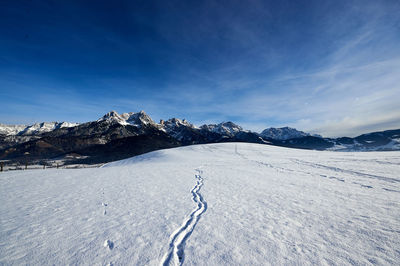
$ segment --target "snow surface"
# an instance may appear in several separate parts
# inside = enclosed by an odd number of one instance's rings
[[[399,265],[400,258],[400,152],[375,152],[363,153],[296,150],[272,146],[242,143],[227,143],[190,146],[159,151],[108,164],[101,168],[68,170],[58,169],[0,172],[0,264],[62,265],[67,264],[108,265],[153,265],[181,263],[185,265],[273,265],[358,264]]]

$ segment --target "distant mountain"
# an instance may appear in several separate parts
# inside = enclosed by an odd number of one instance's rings
[[[342,151],[383,151],[400,150],[400,129],[396,130],[389,130],[378,132],[374,132],[361,135],[354,138],[350,138],[344,137],[330,140],[335,144],[329,150]]]
[[[78,125],[78,123],[58,122],[45,122],[41,123],[37,123],[30,125],[10,125],[0,124],[0,150],[20,143],[26,142],[33,139],[38,139],[45,133],[53,131],[60,128],[67,128],[74,127]]]
[[[73,127],[77,125],[78,125],[78,123],[58,122],[44,122],[40,123],[36,123],[32,125],[8,125],[0,124],[0,134],[3,135],[17,135],[21,136],[24,135],[26,136],[31,135],[38,135],[43,133],[52,131],[59,128],[64,128]]]
[[[144,112],[118,114],[117,112],[111,111],[95,121],[80,124],[63,122],[39,123],[31,125],[6,125],[0,124],[0,160],[26,161],[49,160],[63,160],[69,163],[93,163],[106,162],[129,157],[158,149],[197,144],[227,142],[245,142],[267,144],[295,148],[323,150],[346,151],[400,150],[400,130],[391,130],[366,134],[353,138],[324,138],[318,135],[313,135],[289,127],[264,129],[260,134],[246,130],[232,122],[204,125],[198,127],[185,120],[174,118],[156,123]]]
[[[185,120],[181,120],[176,118],[173,118],[166,121],[160,121],[160,129],[183,144],[183,145],[187,145],[201,143],[208,143],[207,137],[202,135],[199,128],[195,127],[194,125],[190,123]]]
[[[365,134],[359,136],[354,138],[345,137],[335,138],[325,138],[308,135],[302,137],[286,139],[287,140],[268,139],[274,145],[294,148],[337,151],[387,151],[400,150],[400,129],[396,130],[390,130]]]
[[[208,131],[220,134],[226,136],[233,137],[240,132],[244,132],[243,128],[237,125],[232,122],[222,122],[224,123],[217,124],[213,124],[205,125],[201,126],[202,129]]]
[[[146,126],[151,125],[155,126],[157,124],[143,111],[141,111],[137,113],[130,112],[128,113],[124,113],[120,115],[115,111],[111,111],[103,116],[103,117],[97,120],[97,122],[105,122],[110,124],[114,124],[117,123],[121,125],[130,125],[138,127]]]
[[[275,128],[271,127],[271,128],[266,129],[261,132],[260,135],[262,138],[276,140],[285,140],[310,136],[310,134],[305,132],[296,130],[295,128],[285,127],[279,128]]]
[[[14,143],[7,143],[9,135],[0,137],[0,141],[5,148],[0,151],[0,160],[17,160],[15,161],[48,159],[65,157],[72,158],[79,158],[80,162],[85,163],[104,162],[116,159],[120,159],[132,156],[157,149],[180,146],[181,144],[162,130],[148,115],[143,112],[135,113],[127,113],[119,115],[116,111],[112,111],[95,121],[84,123],[69,127],[58,127],[51,131],[47,131],[43,132],[39,135],[32,135],[27,139],[21,139]],[[122,148],[121,142],[127,147],[131,147],[131,149]]]

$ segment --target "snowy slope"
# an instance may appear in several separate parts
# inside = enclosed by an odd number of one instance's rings
[[[0,244],[0,264],[41,264],[149,265],[172,264],[180,258],[184,265],[214,265],[361,264],[396,265],[400,260],[400,152],[380,152],[360,153],[324,152],[290,149],[264,145],[240,143],[226,143],[190,146],[154,152],[106,165],[102,168],[71,170],[31,170],[0,173]]]

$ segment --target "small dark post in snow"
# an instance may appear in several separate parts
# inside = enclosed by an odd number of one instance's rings
[[[3,170],[4,163],[2,162],[1,161],[0,168],[0,172],[4,171]]]
[[[25,159],[25,170],[27,170],[28,160],[28,158],[27,158],[30,153],[29,152],[25,152],[24,155],[26,156]]]
[[[57,162],[56,166],[57,170],[59,168],[59,164]]]

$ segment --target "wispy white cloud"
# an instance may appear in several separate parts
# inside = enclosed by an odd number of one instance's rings
[[[347,33],[321,63],[315,67],[291,71],[283,71],[274,76],[249,75],[248,68],[241,62],[218,71],[218,75],[206,78],[214,80],[212,84],[218,88],[214,95],[208,95],[210,99],[196,99],[196,92],[192,90],[186,98],[183,94],[183,101],[187,100],[193,104],[190,110],[200,113],[205,113],[209,110],[214,110],[216,120],[222,118],[235,120],[241,124],[245,124],[251,129],[259,131],[268,126],[280,126],[289,125],[308,131],[320,133],[326,136],[339,136],[346,135],[353,136],[370,131],[387,129],[400,127],[400,59],[400,37],[396,35],[396,25],[393,20],[388,23],[385,19],[389,11],[380,5],[373,5],[364,10],[350,10],[338,27],[333,20],[329,25],[330,31]],[[349,18],[359,13],[364,16],[355,29],[350,31],[344,28],[349,22]],[[236,96],[227,100],[220,100],[225,91],[234,92]],[[400,15],[394,21],[400,22]],[[243,71],[244,75],[237,74]],[[270,64],[266,63],[266,69]]]

